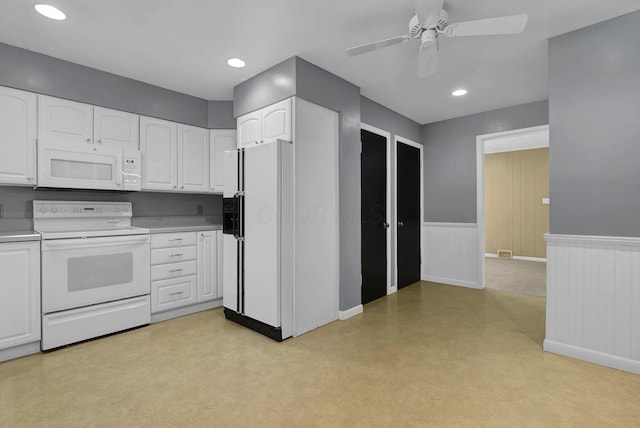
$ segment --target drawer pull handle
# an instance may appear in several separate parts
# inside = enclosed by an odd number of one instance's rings
[[[169,294],[169,296],[173,296],[185,294],[183,293],[185,292],[181,291],[179,292],[174,292]]]
[[[183,240],[183,238],[173,238],[168,240],[170,241],[168,242],[181,241]]]
[[[179,254],[172,254],[168,257],[181,257],[184,255],[181,253]]]
[[[180,268],[182,269],[174,269],[169,271],[169,273],[174,273],[181,272],[185,269]]]

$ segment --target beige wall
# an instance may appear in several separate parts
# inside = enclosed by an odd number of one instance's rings
[[[534,149],[485,155],[485,201],[486,253],[496,254],[498,250],[511,250],[514,256],[520,256],[546,258],[546,246],[543,234],[549,231],[549,205],[542,204],[542,198],[549,198],[549,148]]]

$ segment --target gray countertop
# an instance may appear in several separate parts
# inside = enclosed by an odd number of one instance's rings
[[[199,231],[222,230],[221,219],[216,217],[194,216],[179,216],[177,217],[135,217],[131,220],[133,226],[145,228],[149,229],[151,233],[167,233]]]
[[[18,242],[31,241],[41,241],[41,236],[37,233],[32,230],[28,231],[0,231],[0,243]]]

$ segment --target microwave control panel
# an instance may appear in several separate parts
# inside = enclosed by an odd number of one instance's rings
[[[135,150],[129,150],[125,149],[123,153],[122,163],[123,163],[122,169],[123,179],[123,190],[141,190],[141,159],[140,152]]]

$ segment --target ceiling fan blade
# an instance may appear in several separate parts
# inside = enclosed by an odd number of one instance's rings
[[[523,13],[518,15],[514,15],[487,19],[450,24],[444,31],[444,35],[452,37],[491,35],[518,34],[523,32],[528,21],[529,16]]]
[[[437,24],[440,17],[440,15],[443,5],[444,0],[416,0],[416,14],[420,23],[424,26],[433,26]]]
[[[435,74],[437,70],[437,46],[434,44],[424,43],[420,48],[418,60],[418,69],[417,76],[419,79]]]
[[[346,50],[347,55],[351,57],[359,55],[376,50],[387,47],[407,42],[412,38],[408,35],[399,36],[378,41],[353,47]]]

